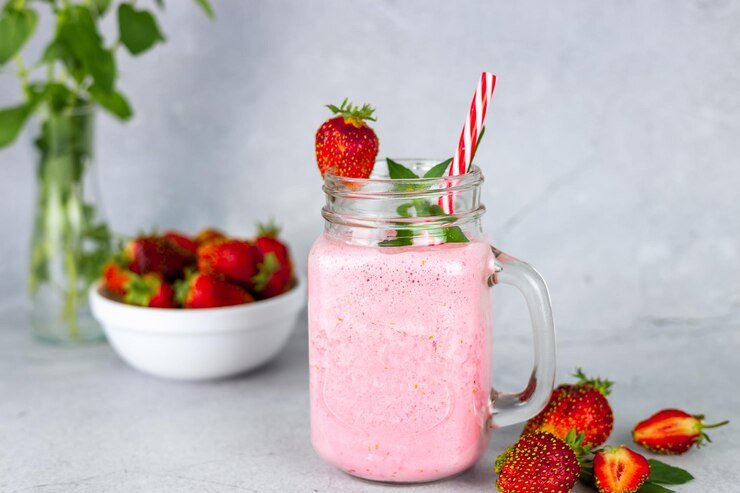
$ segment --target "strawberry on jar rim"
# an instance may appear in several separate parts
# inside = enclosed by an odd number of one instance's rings
[[[337,116],[327,120],[317,130],[315,138],[315,152],[318,166],[322,176],[328,171],[337,176],[357,178],[368,178],[372,172],[379,147],[379,141],[373,129],[367,125],[365,121],[376,121],[373,115],[374,109],[366,103],[361,107],[356,107],[345,98],[340,106],[326,105]]]

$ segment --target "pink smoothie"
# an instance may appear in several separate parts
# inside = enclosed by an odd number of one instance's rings
[[[374,480],[401,482],[430,481],[455,474],[472,466],[483,453],[488,442],[491,301],[487,279],[493,271],[493,256],[488,244],[477,242],[425,246],[381,248],[353,245],[324,236],[315,242],[309,257],[309,342],[312,445],[322,458],[351,474]]]

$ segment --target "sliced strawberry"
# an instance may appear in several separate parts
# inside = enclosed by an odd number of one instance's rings
[[[253,297],[246,291],[238,286],[216,277],[204,274],[193,274],[178,282],[175,287],[176,291],[176,299],[186,308],[210,308],[236,305],[247,303],[254,301]]]
[[[645,457],[623,446],[601,449],[595,453],[593,461],[593,472],[597,489],[601,493],[636,493],[650,475],[650,465]]]
[[[712,424],[704,424],[704,415],[692,415],[677,409],[665,409],[636,425],[633,431],[633,438],[636,443],[655,453],[671,455],[684,453],[695,444],[700,448],[705,442],[711,442],[709,436],[703,432],[704,429],[713,428],[725,425],[728,421]]]

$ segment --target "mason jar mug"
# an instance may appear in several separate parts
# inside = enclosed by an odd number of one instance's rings
[[[480,202],[481,172],[476,166],[469,174],[453,177],[392,180],[383,175],[364,180],[325,175],[325,231],[314,243],[308,261],[311,436],[313,447],[323,459],[350,474],[367,479],[389,482],[424,482],[445,478],[468,469],[484,454],[492,429],[528,420],[544,407],[552,391],[555,369],[554,329],[548,292],[543,280],[531,266],[490,246],[481,232],[480,219],[485,209]],[[498,392],[491,387],[492,322],[491,288],[499,283],[514,285],[526,299],[534,334],[534,368],[524,391],[513,394]],[[435,163],[430,161],[404,161],[421,176]],[[453,197],[454,212],[448,214],[439,206],[443,198]]]

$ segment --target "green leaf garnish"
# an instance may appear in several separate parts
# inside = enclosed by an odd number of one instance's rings
[[[118,13],[118,20],[120,37],[121,41],[131,54],[136,55],[144,52],[152,47],[158,42],[164,41],[164,37],[161,33],[154,17],[148,10],[138,10],[129,4],[124,3],[119,6]]]
[[[127,120],[131,118],[133,114],[131,107],[126,98],[120,92],[116,91],[110,93],[100,90],[97,86],[93,85],[89,90],[94,100],[104,108],[122,120]]]
[[[397,162],[389,158],[386,158],[389,174],[390,179],[418,179],[419,177],[412,171],[408,168]]]
[[[17,8],[13,7],[14,2],[8,2],[5,7],[0,13],[0,65],[4,64],[14,57],[23,47],[30,38],[34,32],[38,22],[38,15],[34,10],[26,8]]]
[[[413,245],[414,232],[412,230],[404,229],[396,230],[396,236],[393,238],[385,240],[379,243],[379,246],[388,247],[393,247],[408,246]]]
[[[648,459],[651,472],[648,480],[654,483],[668,484],[672,485],[677,484],[683,484],[695,478],[687,471],[678,467],[675,467],[655,459]]]
[[[17,137],[26,121],[31,114],[32,108],[29,102],[16,106],[0,110],[0,148],[11,144]]]
[[[195,0],[196,4],[198,4],[207,16],[211,19],[215,19],[215,12],[209,0]],[[163,2],[160,1],[160,7],[163,6]]]
[[[648,480],[639,488],[638,493],[675,493],[675,491]]]
[[[442,177],[445,173],[449,166],[452,161],[452,158],[450,158],[436,165],[431,168],[424,174],[423,178],[433,178]]]

